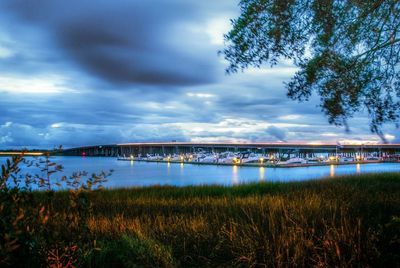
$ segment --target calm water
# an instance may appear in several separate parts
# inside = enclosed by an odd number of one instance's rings
[[[345,174],[352,174],[374,172],[400,172],[400,163],[359,164],[336,166],[322,166],[291,168],[274,168],[252,167],[224,166],[202,165],[156,163],[121,161],[117,161],[116,158],[64,157],[52,157],[51,160],[63,165],[65,174],[70,174],[75,171],[86,171],[90,173],[104,171],[111,169],[115,170],[104,186],[113,188],[120,187],[156,185],[174,185],[179,186],[212,184],[231,185],[249,182],[266,181],[297,181],[327,177],[332,177]],[[2,163],[5,158],[0,160]],[[32,174],[32,167],[30,171]]]

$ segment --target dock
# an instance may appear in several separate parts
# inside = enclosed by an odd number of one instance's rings
[[[396,161],[400,160],[400,144],[349,144],[327,143],[312,143],[264,142],[233,143],[211,142],[139,142],[137,143],[126,143],[103,145],[94,145],[63,149],[56,154],[70,156],[122,157],[121,156],[138,158],[138,156],[155,155],[165,156],[170,155],[195,154],[200,152],[205,153],[213,153],[217,154],[225,152],[241,153],[242,152],[250,152],[263,155],[272,155],[278,159],[295,157],[304,158],[314,158],[322,155],[326,158],[335,157],[339,155],[343,157],[356,158],[364,159],[369,156],[373,156],[386,161]]]

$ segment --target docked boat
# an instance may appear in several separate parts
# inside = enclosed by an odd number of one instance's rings
[[[365,158],[365,160],[370,161],[377,161],[381,160],[381,158],[376,156],[369,156]]]
[[[206,155],[198,160],[200,161],[198,162],[205,163],[217,163],[218,159],[217,155],[213,154],[209,155]]]
[[[342,162],[354,162],[354,158],[352,157],[340,157],[339,161]]]
[[[235,153],[231,152],[223,152],[225,153],[220,153],[218,157],[218,163],[227,164],[231,164],[238,159],[238,157]]]
[[[146,160],[152,161],[156,161],[163,160],[163,157],[159,155],[158,154],[154,155],[147,154]]]
[[[323,157],[309,157],[305,160],[307,160],[307,163],[319,163],[323,161]]]
[[[262,157],[263,156],[259,155],[249,152],[245,152],[247,153],[241,153],[240,156],[240,162],[243,163],[258,163]]]
[[[287,165],[298,164],[306,164],[307,162],[308,161],[302,158],[296,157],[293,158],[291,158],[285,161],[280,163],[281,164]]]
[[[181,161],[181,156],[176,154],[172,155],[168,155],[168,156],[162,159],[165,161],[169,161],[167,162],[171,161],[173,162],[180,161]]]

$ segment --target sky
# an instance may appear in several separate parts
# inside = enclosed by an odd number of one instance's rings
[[[287,99],[284,84],[293,76],[297,69],[289,62],[282,62],[273,68],[267,66],[260,69],[251,68],[241,73],[226,75],[227,62],[218,53],[224,46],[223,34],[228,32],[231,26],[229,21],[239,15],[238,3],[232,0],[204,1],[173,0],[169,1],[157,0],[142,1],[136,0],[101,0],[91,1],[71,0],[67,1],[53,0],[0,0],[0,149],[19,148],[50,148],[61,145],[66,148],[88,145],[154,141],[179,141],[210,142],[214,141],[251,142],[320,142],[365,143],[380,142],[379,137],[370,133],[367,115],[359,114],[349,121],[350,133],[343,128],[330,125],[318,106],[319,96],[314,96],[309,102],[301,103]],[[400,142],[400,135],[394,125],[386,125],[383,130],[388,142]]]

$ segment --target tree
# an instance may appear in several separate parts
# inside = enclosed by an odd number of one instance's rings
[[[384,123],[390,122],[395,123],[397,127],[400,114],[400,36],[400,0],[378,0],[372,1],[354,0],[240,0],[241,15],[232,21],[233,29],[225,35],[226,48],[222,51],[230,64],[226,72],[233,73],[251,66],[260,67],[264,64],[276,65],[281,59],[291,59],[299,70],[286,85],[288,98],[300,101],[308,100],[313,93],[317,93],[321,100],[321,108],[331,124],[342,125],[348,129],[347,120],[365,109],[369,114],[371,131],[384,139],[381,128]]]

